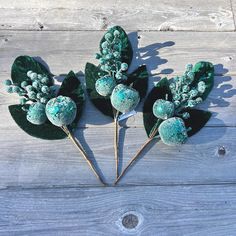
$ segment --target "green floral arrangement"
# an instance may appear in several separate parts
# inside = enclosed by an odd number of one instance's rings
[[[114,147],[116,166],[116,184],[121,180],[128,170],[138,159],[143,150],[154,140],[160,140],[167,145],[180,145],[185,143],[191,136],[195,134],[207,123],[211,116],[210,112],[195,108],[205,100],[212,89],[214,84],[214,67],[212,63],[201,61],[194,65],[188,64],[186,70],[182,76],[177,76],[171,79],[163,78],[151,89],[144,102],[143,109],[143,122],[148,138],[120,174],[119,167],[119,122],[121,117],[128,117],[146,95],[148,86],[148,74],[146,66],[142,65],[132,72],[129,71],[133,56],[133,50],[129,39],[125,31],[119,26],[114,26],[107,31],[100,41],[100,51],[95,57],[99,62],[97,66],[87,62],[85,69],[85,78],[87,94],[95,107],[101,112],[112,119],[114,123]],[[9,106],[10,114],[20,128],[30,135],[39,138],[50,140],[63,139],[68,137],[79,150],[100,182],[105,185],[102,178],[80,143],[73,134],[81,117],[85,98],[84,91],[81,83],[74,72],[70,71],[65,77],[60,86],[54,83],[55,77],[46,66],[31,56],[19,56],[14,61],[11,71],[11,80],[5,80],[7,93],[16,94],[20,97],[19,104]]]
[[[145,65],[138,67],[135,71],[128,73],[129,68],[133,57],[133,52],[131,44],[125,31],[119,26],[114,26],[107,31],[101,40],[100,45],[100,52],[95,55],[99,62],[98,67],[90,63],[87,63],[85,69],[85,76],[87,91],[90,99],[97,109],[101,111],[105,115],[111,117],[114,121],[115,132],[114,133],[114,145],[116,164],[116,176],[119,177],[119,152],[118,154],[119,133],[118,129],[119,123],[119,116],[122,114],[126,114],[135,109],[138,105],[141,99],[145,97],[148,85],[148,73]]]
[[[19,127],[30,135],[38,138],[52,140],[61,139],[68,137],[74,143],[81,153],[98,179],[104,184],[103,180],[96,169],[79,142],[74,136],[73,133],[81,116],[85,98],[83,89],[81,83],[72,70],[66,76],[58,90],[54,82],[54,77],[44,65],[33,58],[29,56],[18,56],[15,60],[12,66],[11,75],[11,80],[6,80],[5,83],[6,89],[8,93],[14,93],[20,96],[20,104],[8,106],[11,115]]]
[[[135,162],[139,158],[140,154],[153,140],[158,139],[162,140],[163,143],[167,145],[180,145],[186,142],[189,137],[197,133],[207,122],[211,116],[210,112],[193,108],[203,102],[207,97],[213,87],[214,81],[214,68],[212,63],[208,62],[199,62],[194,66],[190,64],[186,65],[186,70],[183,76],[173,78],[171,81],[166,78],[161,79],[149,93],[144,103],[143,112],[143,121],[148,138],[141,148],[130,161],[115,182],[116,185],[127,171]]]

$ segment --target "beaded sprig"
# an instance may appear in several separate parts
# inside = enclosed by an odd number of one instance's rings
[[[206,98],[213,86],[214,80],[214,68],[211,62],[199,62],[193,67],[192,63],[186,66],[186,70],[182,77],[175,76],[172,80],[168,80],[165,78],[159,81],[149,94],[144,104],[143,115],[145,128],[148,135],[148,139],[130,161],[115,182],[116,185],[127,171],[135,162],[138,158],[140,154],[152,140],[159,138],[167,145],[179,145],[185,143],[189,137],[199,131],[211,117],[211,113],[205,111],[194,109],[194,107],[201,103]]]
[[[25,131],[33,136],[49,139],[60,139],[66,136],[70,139],[79,150],[96,176],[102,184],[105,184],[101,176],[77,139],[75,138],[72,130],[76,126],[81,113],[84,100],[84,93],[80,82],[72,70],[65,78],[57,92],[54,80],[51,76],[51,74],[42,64],[31,57],[27,56],[19,56],[14,62],[12,68],[12,80],[6,80],[4,83],[8,93],[17,93],[20,97],[20,105],[9,105],[9,110],[16,123]],[[27,70],[30,68],[34,68],[39,71]]]

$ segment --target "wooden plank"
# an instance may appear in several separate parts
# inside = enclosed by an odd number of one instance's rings
[[[214,128],[206,127],[189,139],[185,145],[174,147],[167,146],[160,142],[156,143],[154,142],[145,150],[137,164],[131,169],[120,183],[122,185],[142,185],[165,184],[187,184],[192,183],[197,184],[236,183],[236,148],[235,144],[236,140],[236,129],[223,127]],[[0,189],[9,186],[38,187],[39,186],[67,186],[100,185],[77,150],[69,140],[53,141],[48,141],[37,139],[27,135],[14,124],[3,127],[1,123],[0,134]],[[115,179],[115,165],[113,145],[113,128],[95,128],[79,129],[76,133],[76,135],[83,145],[91,158],[95,158],[108,183],[112,184]],[[147,139],[144,129],[140,128],[129,128],[120,130],[120,154],[123,168],[127,164],[130,159]],[[219,156],[218,149],[224,147],[225,153],[221,151]],[[10,119],[8,123],[14,123]]]
[[[139,48],[137,53],[142,56],[134,63],[131,70],[146,62],[149,72],[153,74],[149,79],[149,90],[153,85],[152,81],[157,81],[162,77],[167,75],[169,79],[175,74],[179,74],[183,73],[185,65],[189,62],[195,63],[200,60],[209,60],[216,64],[216,74],[225,74],[228,70],[228,74],[215,77],[215,86],[208,99],[199,108],[208,109],[215,114],[208,124],[210,126],[220,126],[224,125],[231,126],[236,126],[236,120],[234,115],[236,106],[234,96],[236,92],[236,86],[234,78],[235,68],[234,58],[236,58],[236,35],[232,33],[175,33],[170,32],[166,33],[161,32],[157,33],[150,32],[141,34],[140,42],[135,44],[135,39],[137,35],[133,33],[130,36],[133,42],[134,48]],[[10,78],[10,68],[16,56],[26,54],[34,56],[41,56],[50,66],[52,72],[56,74],[65,73],[72,69],[82,75],[87,61],[97,63],[93,56],[97,50],[99,40],[102,36],[103,32],[12,32],[0,32],[0,39],[2,37],[0,65],[0,81]],[[110,119],[104,116],[93,107],[88,100],[86,106],[86,111],[80,123],[80,127],[87,127],[97,125],[112,126]],[[1,115],[7,112],[6,104],[13,104],[17,102],[16,97],[7,95],[2,86],[0,88],[0,104],[4,104],[0,108]],[[140,105],[136,116],[129,119],[126,123],[127,126],[134,126],[143,127],[141,111],[143,105]],[[3,125],[8,122],[9,116],[1,117]],[[172,46],[168,46],[173,38],[176,43]],[[201,43],[202,38],[206,38],[206,42]],[[160,43],[154,44],[157,38]],[[80,79],[84,80],[83,75]],[[216,51],[216,44],[218,47]]]
[[[181,32],[131,32],[129,35],[135,54],[136,59],[133,60],[130,70],[134,69],[139,65],[144,63],[148,65],[149,71],[151,75],[164,74],[179,74],[183,73],[186,63],[195,63],[200,60],[208,60],[215,64],[215,71],[217,75],[228,74],[236,74],[235,60],[236,56],[236,34],[231,32],[226,33],[214,32]],[[84,72],[85,65],[88,61],[97,65],[99,61],[94,58],[95,53],[99,51],[99,44],[104,32],[90,32],[84,31],[76,32],[60,31],[54,32],[4,31],[0,31],[0,46],[1,50],[0,67],[0,73],[5,72],[9,73],[10,66],[16,56],[26,54],[37,57],[40,57],[48,63],[52,72],[56,74],[65,73],[72,69],[76,72]]]
[[[13,0],[8,1],[0,0],[0,29],[35,30],[104,30],[113,25],[121,25],[128,30],[150,30],[173,31],[232,31],[235,29],[230,1],[228,0],[215,0],[214,2],[201,0],[197,1],[192,0],[176,1],[170,1],[166,0],[162,1],[157,4],[155,0],[147,1],[142,0],[138,2],[134,0],[124,2],[122,1],[106,1],[104,0],[96,1],[89,0],[85,2],[73,0],[68,2],[64,0],[53,2],[45,0],[39,2],[35,0],[26,2]]]
[[[173,32],[164,33],[156,32],[143,32],[139,34],[139,44],[140,62],[147,64],[149,71],[153,74],[157,74],[162,73],[164,69],[168,75],[171,72],[178,75],[183,73],[186,63],[195,63],[202,60],[207,61],[211,61],[215,66],[215,70],[216,74],[235,74],[235,52],[232,46],[232,41],[235,36],[235,33],[210,33],[200,32],[202,33],[190,32],[179,33]]]
[[[170,187],[164,186],[117,188],[78,188],[56,189],[41,189],[19,190],[12,189],[0,191],[0,197],[1,201],[0,210],[1,223],[0,224],[0,231],[2,235],[103,235],[194,235],[208,235],[210,236],[235,235],[236,227],[235,221],[236,213],[236,189],[235,185],[221,185],[217,186],[174,186]]]
[[[234,24],[236,24],[236,1],[234,0],[229,0],[231,1],[232,11],[234,19]]]

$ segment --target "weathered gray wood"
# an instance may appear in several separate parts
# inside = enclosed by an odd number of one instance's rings
[[[232,32],[176,32],[131,32],[129,35],[135,52],[135,56],[139,58],[132,62],[131,70],[136,68],[139,64],[147,64],[150,74],[158,75],[159,73],[166,74],[179,74],[183,73],[186,63],[195,63],[201,60],[208,60],[215,64],[215,71],[218,76],[226,73],[231,74],[236,74],[235,57],[236,59],[236,34]],[[10,66],[17,56],[27,54],[33,56],[40,57],[48,63],[52,72],[56,74],[67,73],[71,70],[84,72],[85,65],[88,61],[97,65],[98,61],[94,57],[95,53],[99,51],[99,42],[104,32],[85,31],[73,32],[63,31],[51,32],[9,31],[0,31],[0,47],[1,51],[0,66],[1,78],[6,73],[9,75]]]
[[[235,16],[236,0],[222,0],[208,1],[202,0],[166,1],[113,1],[81,1],[73,0],[43,1],[31,0],[26,2],[13,0],[0,0],[0,83],[10,77],[10,66],[17,55],[41,56],[50,66],[52,72],[56,74],[65,73],[72,69],[80,74],[80,79],[84,81],[83,73],[86,61],[97,63],[93,56],[97,52],[100,39],[109,26],[119,24],[131,33],[130,37],[138,59],[132,64],[132,69],[141,64],[146,63],[150,74],[149,90],[154,82],[166,74],[168,78],[183,73],[185,64],[190,62],[194,63],[200,60],[209,60],[215,64],[216,73],[214,89],[207,100],[201,107],[215,113],[204,129],[189,139],[188,143],[179,147],[169,147],[160,143],[151,145],[144,153],[141,159],[127,174],[118,187],[95,187],[100,185],[77,150],[69,140],[53,141],[40,140],[27,135],[15,124],[7,110],[7,105],[16,103],[17,97],[7,95],[2,86],[0,88],[0,235],[153,235],[235,235],[236,197],[236,171],[236,141],[235,116],[236,32],[155,32],[159,31],[235,31],[232,8]],[[111,121],[101,114],[87,100],[85,110],[76,134],[90,156],[95,158],[108,183],[112,184],[115,177],[115,166],[113,146],[113,130]],[[145,140],[146,136],[142,124],[141,111],[122,125],[130,127],[121,129],[121,138],[120,142],[122,163],[124,167]]]
[[[234,0],[229,0],[231,1],[232,11],[234,19],[234,23],[236,26],[236,1]]]
[[[199,31],[232,31],[235,29],[230,1],[226,0],[204,1],[206,0],[193,1],[195,0],[187,1],[187,0],[179,2],[178,0],[170,1],[165,0],[160,2],[154,0],[148,1],[143,0],[138,2],[134,0],[128,1],[94,1],[90,0],[86,1],[67,1],[63,0],[57,1],[50,1],[44,0],[39,2],[35,0],[26,2],[13,0],[8,1],[0,0],[0,29],[53,30],[102,30],[106,29],[110,26],[117,24],[122,26],[129,30],[151,30],[174,31],[182,30]]]
[[[187,144],[177,147],[170,147],[165,145],[161,142],[157,143],[153,142],[141,156],[141,160],[128,172],[126,176],[119,184],[123,185],[178,184],[185,184],[194,183],[199,184],[222,183],[236,183],[236,148],[235,144],[236,140],[236,128],[217,127],[219,128],[206,127],[197,134],[189,139]],[[9,119],[9,126],[3,126],[1,122],[0,135],[0,187],[13,186],[33,187],[40,186],[69,186],[92,185],[99,185],[99,184],[80,154],[69,140],[53,141],[48,141],[37,139],[27,135],[15,125],[13,121]],[[113,145],[113,128],[95,128],[79,129],[76,134],[90,156],[95,157],[108,183],[112,184],[115,178],[115,165]],[[124,166],[137,151],[147,138],[144,129],[140,128],[127,128],[120,131],[120,153]],[[218,155],[218,149],[224,145],[226,151],[225,155]]]
[[[47,189],[16,190],[12,189],[0,191],[0,197],[1,201],[0,210],[1,214],[0,233],[4,235],[85,235],[152,235],[180,235],[208,235],[210,236],[235,235],[236,227],[235,221],[236,213],[236,189],[235,185],[229,185],[209,186],[173,186],[169,187],[165,186],[117,188],[79,188]],[[122,223],[125,216],[129,219],[130,215],[136,218],[136,222],[129,221],[124,225],[131,228],[125,228]]]
[[[139,47],[138,52],[141,56],[137,61],[133,63],[133,70],[138,65],[146,63],[149,71],[154,75],[149,78],[149,89],[153,86],[153,81],[157,81],[167,73],[169,79],[175,74],[179,74],[183,73],[185,65],[189,62],[193,63],[202,60],[209,60],[216,64],[216,74],[225,74],[228,70],[228,75],[215,77],[215,86],[206,102],[199,107],[214,112],[213,118],[209,121],[208,125],[213,126],[221,126],[224,124],[228,126],[235,126],[236,122],[235,114],[235,102],[236,86],[234,76],[236,69],[234,58],[236,58],[236,34],[232,33],[183,33],[144,32],[140,34],[139,46],[135,40],[137,35],[131,34],[132,41],[135,48]],[[80,71],[81,75],[84,71],[84,67],[87,61],[97,63],[93,56],[98,49],[98,43],[103,34],[102,32],[7,32],[0,32],[0,38],[2,38],[0,63],[0,81],[10,78],[10,72],[11,66],[16,56],[28,54],[34,56],[40,55],[50,66],[52,72],[56,74],[67,73],[72,68],[75,72]],[[80,127],[87,127],[97,125],[112,126],[111,120],[103,115],[95,109],[89,101],[87,101],[86,110],[80,123]],[[18,102],[17,97],[7,95],[2,86],[0,87],[0,104],[4,104],[0,108],[1,115],[7,112],[6,105]],[[136,116],[129,119],[126,123],[127,126],[135,126],[142,127],[142,115],[140,111]],[[1,117],[3,125],[7,122],[9,118],[4,115]],[[142,105],[137,109],[141,111]],[[174,45],[170,41],[175,41]],[[154,42],[161,42],[164,44],[156,43]],[[85,80],[82,75],[81,80]]]

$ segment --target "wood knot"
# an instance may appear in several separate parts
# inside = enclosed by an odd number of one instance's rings
[[[122,220],[122,224],[125,228],[129,229],[133,229],[134,228],[138,225],[139,221],[137,216],[133,214],[128,214],[124,216]]]
[[[42,31],[44,27],[42,23],[38,22],[38,26],[41,31]]]
[[[219,148],[218,146],[218,155],[220,156],[224,156],[226,154],[226,150],[224,146],[220,146]]]
[[[118,220],[117,222],[116,222],[121,231],[125,233],[134,233],[140,230],[140,228],[143,222],[143,216],[139,213],[135,211],[131,211],[124,213]]]

